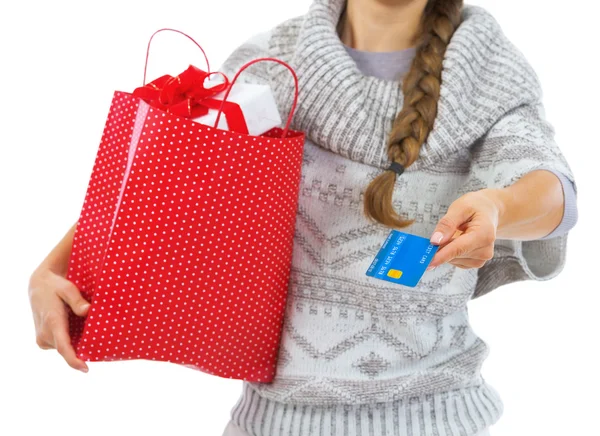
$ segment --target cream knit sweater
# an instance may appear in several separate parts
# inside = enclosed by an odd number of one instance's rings
[[[389,165],[385,143],[394,118],[402,106],[401,83],[363,75],[341,43],[335,29],[343,6],[343,0],[315,0],[307,14],[282,23],[271,31],[245,43],[231,55],[220,70],[232,76],[243,63],[258,57],[273,56],[291,63],[298,75],[302,92],[292,127],[307,133],[304,155],[291,276],[276,378],[272,383],[244,383],[242,395],[231,413],[233,421],[252,436],[375,436],[392,435],[431,436],[472,436],[497,421],[504,407],[496,391],[481,377],[480,368],[488,353],[487,344],[475,335],[469,323],[466,306],[469,300],[509,283],[522,280],[546,280],[558,275],[565,263],[567,235],[533,241],[497,240],[494,259],[480,269],[463,270],[446,264],[426,274],[417,288],[409,288],[365,276],[367,269],[390,229],[368,221],[362,213],[363,192],[369,182]],[[553,130],[544,117],[539,80],[521,53],[506,39],[496,21],[482,8],[466,5],[463,19],[446,52],[437,120],[416,162],[397,180],[393,203],[404,216],[417,219],[406,231],[428,237],[453,200],[469,191],[507,186],[531,170],[546,168],[565,175],[574,184],[573,174],[553,138]],[[282,115],[287,114],[292,100],[292,82],[286,69],[273,62],[254,65],[240,76],[246,82],[271,84]]]

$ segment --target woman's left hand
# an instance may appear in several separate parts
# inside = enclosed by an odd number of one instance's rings
[[[493,257],[497,230],[500,214],[500,205],[495,190],[485,189],[478,191],[467,193],[456,200],[451,204],[445,216],[441,218],[431,238],[431,243],[440,247],[431,262],[428,271],[447,262],[462,269],[480,268]]]

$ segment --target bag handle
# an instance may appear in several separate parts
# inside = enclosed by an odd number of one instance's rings
[[[185,33],[175,29],[169,28],[162,28],[153,33],[148,43],[144,71],[143,87],[146,83],[146,76],[148,60],[150,48],[151,43],[154,36],[158,33],[166,30],[176,32],[181,34],[185,36],[193,42],[202,52],[204,56],[206,62],[207,68],[207,72],[210,73],[210,67],[208,59],[206,54],[202,47],[191,37]]]
[[[296,74],[292,67],[285,62],[275,58],[259,58],[251,61],[242,66],[233,79],[225,94],[216,118],[215,127],[217,127],[226,101],[234,84],[241,73],[250,66],[258,62],[267,61],[272,61],[280,64],[287,68],[291,73],[294,79],[295,89],[294,99],[290,113],[285,127],[283,131],[282,138],[286,138],[294,114],[296,109],[299,91],[298,79]]]

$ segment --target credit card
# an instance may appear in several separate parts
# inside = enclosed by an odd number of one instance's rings
[[[401,232],[397,230],[393,229],[387,237],[365,275],[410,287],[416,287],[426,270],[439,247],[430,243],[429,239],[422,237]]]

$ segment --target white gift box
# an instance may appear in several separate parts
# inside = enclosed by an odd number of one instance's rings
[[[258,136],[272,129],[281,125],[281,118],[273,95],[268,85],[263,85],[240,83],[234,83],[226,101],[238,104],[244,115],[245,121],[250,135]],[[208,126],[214,127],[218,112],[216,109],[210,109],[208,114],[194,119],[195,121]],[[228,130],[228,126],[225,113],[222,113],[217,128],[224,130]],[[226,91],[223,91],[212,98],[223,101]]]

